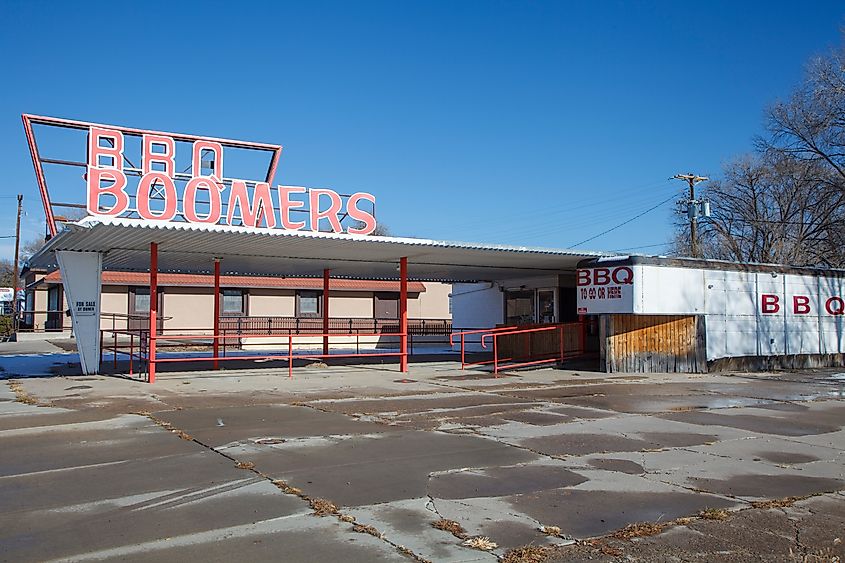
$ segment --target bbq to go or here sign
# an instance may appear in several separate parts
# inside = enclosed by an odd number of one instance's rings
[[[626,266],[607,268],[603,267],[577,270],[577,314],[630,313],[634,312],[634,288],[635,274],[633,268]]]

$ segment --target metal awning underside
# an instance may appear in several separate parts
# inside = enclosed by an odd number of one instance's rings
[[[332,276],[368,279],[398,279],[397,264],[402,256],[408,257],[409,278],[424,281],[494,281],[572,272],[581,259],[610,255],[596,252],[477,244],[420,239],[264,229],[258,230],[236,227],[182,223],[152,224],[133,219],[90,217],[68,225],[29,260],[31,269],[56,269],[54,250],[102,252],[104,270],[148,271],[150,242],[159,244],[159,272],[207,273],[212,270],[214,257],[222,258],[221,269],[224,273],[250,275],[321,276],[325,268],[332,269]]]

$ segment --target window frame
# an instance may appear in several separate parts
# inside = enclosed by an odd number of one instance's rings
[[[297,290],[295,298],[295,318],[322,318],[323,309],[323,292],[319,290]],[[303,313],[301,309],[301,301],[303,294],[315,294],[317,299],[317,313]]]
[[[219,296],[220,303],[219,308],[221,317],[240,317],[247,316],[248,302],[248,290],[237,288],[221,288]],[[229,311],[230,312],[225,311],[225,301],[224,297],[226,292],[239,292],[241,299],[241,306],[239,311],[235,312]]]

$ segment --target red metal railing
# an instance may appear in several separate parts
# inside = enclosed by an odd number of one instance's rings
[[[462,369],[469,366],[492,365],[494,375],[503,370],[558,362],[585,354],[586,348],[586,324],[582,322],[556,324],[541,327],[523,328],[515,326],[465,331],[453,334],[449,341],[454,345],[454,336],[461,336],[461,359]],[[492,359],[472,362],[466,362],[465,336],[479,334],[482,348],[487,349],[487,340],[492,339]],[[531,336],[537,333],[547,333],[558,331],[558,349],[554,351],[548,351],[533,354]],[[509,337],[511,346],[515,347],[516,336],[524,336],[524,354],[517,357],[513,348],[508,358],[499,356],[501,348],[498,338]],[[573,339],[576,343],[574,347],[570,344]],[[512,363],[502,364],[513,360],[517,360]],[[568,335],[576,338],[567,338]]]
[[[393,337],[401,339],[403,334],[398,332],[388,333],[384,332],[344,334],[311,332],[303,334],[238,334],[237,339],[269,338],[286,341],[287,352],[275,353],[226,355],[225,346],[222,355],[209,355],[182,357],[158,357],[150,351],[154,348],[165,350],[169,347],[184,347],[183,342],[192,342],[199,346],[207,348],[212,347],[214,342],[233,337],[228,334],[160,334],[151,337],[148,330],[115,330],[103,329],[101,333],[101,345],[100,360],[102,365],[104,351],[112,353],[113,368],[117,370],[119,354],[129,355],[129,374],[134,376],[134,361],[138,360],[140,368],[149,374],[149,366],[168,363],[229,361],[234,360],[250,361],[259,360],[287,360],[289,376],[292,379],[293,361],[300,359],[312,360],[321,358],[386,357],[402,357],[404,352],[383,352],[361,353],[357,352],[360,348],[360,337]],[[352,344],[347,339],[355,337],[356,353],[295,353],[294,344],[297,339],[308,339],[307,344],[315,344],[314,340],[326,337],[330,340],[339,337],[345,340],[342,344]],[[179,329],[183,331],[200,331],[207,332],[208,329]],[[126,341],[128,336],[128,349]]]
[[[312,353],[295,355],[293,349],[293,342],[295,338],[311,338],[320,337],[328,339],[338,334],[324,333],[316,334],[312,333],[307,335],[253,334],[238,336],[243,339],[256,338],[277,338],[287,339],[288,345],[288,354],[265,354],[244,356],[244,355],[218,357],[210,356],[171,358],[157,358],[151,353],[148,357],[148,364],[208,361],[239,360],[288,359],[289,378],[292,378],[293,359],[310,359],[334,357],[359,357],[396,356],[400,357],[407,355],[402,352],[356,353],[339,354],[323,353],[316,354]],[[177,335],[150,336],[150,341],[154,343],[158,340],[197,340],[197,335]],[[376,337],[399,337],[406,336],[402,333],[360,333],[354,335],[357,339],[362,336]],[[202,338],[215,340],[225,338],[225,335],[203,335]]]
[[[456,336],[460,336],[461,364],[462,371],[465,367],[479,365],[484,365],[492,363],[492,360],[488,360],[476,362],[466,362],[466,341],[465,337],[469,335],[477,335],[490,334],[499,331],[508,331],[518,329],[518,326],[507,326],[509,327],[504,327],[481,329],[474,329],[457,332],[450,334],[450,344],[453,348],[455,344],[454,339]],[[481,337],[480,335],[478,342],[481,343]]]

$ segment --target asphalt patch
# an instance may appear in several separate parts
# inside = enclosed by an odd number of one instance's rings
[[[636,492],[557,489],[512,497],[509,501],[516,509],[547,525],[559,526],[564,534],[582,538],[604,535],[636,522],[654,522],[667,521],[683,516],[693,515],[706,508],[725,508],[734,505],[732,501],[706,494],[678,492]]]
[[[705,491],[718,494],[741,497],[774,498],[781,498],[789,496],[802,496],[839,490],[843,487],[843,481],[836,479],[798,475],[771,475],[743,474],[733,476],[726,479],[698,478],[690,478],[691,482],[698,488]]]
[[[524,466],[490,468],[485,470],[470,470],[438,474],[431,477],[428,492],[431,497],[446,499],[461,499],[479,497],[499,497],[540,491],[577,485],[587,481],[586,477],[558,466],[550,465],[522,465]]]

